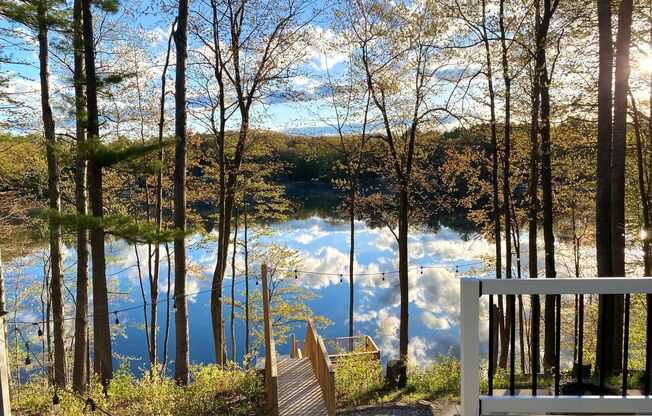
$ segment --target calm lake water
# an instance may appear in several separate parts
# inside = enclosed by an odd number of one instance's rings
[[[459,348],[459,277],[486,273],[480,259],[493,253],[493,246],[477,236],[464,235],[443,226],[436,232],[417,229],[411,230],[409,245],[410,263],[410,357],[422,367],[438,355],[450,351],[457,355]],[[298,279],[288,278],[303,289],[313,291],[318,296],[306,304],[315,314],[327,317],[333,323],[319,332],[325,338],[346,336],[348,332],[349,287],[348,276],[349,224],[321,210],[301,213],[281,223],[271,225],[264,231],[270,235],[259,238],[259,244],[273,242],[295,251],[300,262]],[[381,349],[383,360],[398,356],[399,296],[397,269],[398,251],[394,234],[387,228],[372,228],[359,220],[356,224],[355,289],[355,333],[371,335]],[[18,308],[17,321],[35,322],[41,320],[38,282],[42,281],[44,250],[25,258],[12,261],[7,267],[8,306]],[[132,307],[142,303],[134,246],[121,241],[114,241],[106,246],[111,260],[108,273],[115,283],[114,291],[124,293],[111,302],[111,310]],[[190,353],[191,361],[198,363],[214,362],[209,306],[210,292],[189,296]],[[119,313],[120,329],[113,342],[114,353],[134,358],[130,366],[135,370],[146,366],[146,340],[142,330],[143,320],[142,308]],[[189,239],[190,272],[187,291],[193,293],[209,289],[215,260],[215,242],[195,236]],[[70,291],[66,293],[66,303],[73,305],[75,261],[73,248],[65,247],[66,284]],[[244,344],[244,320],[236,320],[235,327],[238,358],[242,359]],[[147,296],[149,288],[146,277],[147,247],[138,247]],[[163,260],[160,285],[160,300],[167,296],[167,265]],[[237,272],[236,282],[237,298],[242,299],[243,279]],[[33,326],[21,324],[36,344],[40,344]],[[305,337],[305,325],[297,325],[294,332],[300,340]],[[159,306],[159,323],[164,324],[166,303]],[[288,354],[289,349],[287,343],[276,346],[279,354]],[[33,281],[35,287],[31,295],[19,294]],[[225,279],[225,296],[230,296],[231,276]],[[174,327],[172,318],[170,349],[174,354]],[[261,290],[252,277],[249,290]],[[159,330],[159,346],[162,350],[163,330]],[[227,346],[231,343],[226,320]],[[225,305],[225,318],[229,316],[230,306]],[[236,264],[242,268],[242,257],[237,257]],[[340,284],[340,273],[344,278]]]

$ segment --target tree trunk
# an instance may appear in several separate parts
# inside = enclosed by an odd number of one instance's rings
[[[236,349],[235,326],[235,288],[236,268],[235,266],[237,250],[237,240],[239,217],[236,211],[235,225],[234,229],[233,244],[233,251],[231,261],[232,274],[231,295],[230,327],[231,345],[231,356],[234,363],[236,362]]]
[[[629,95],[632,105],[632,110],[635,130],[637,165],[639,194],[641,199],[643,223],[643,232],[642,236],[643,244],[644,266],[644,276],[650,276],[652,272],[652,259],[650,251],[650,236],[649,234],[651,225],[650,216],[650,206],[648,196],[648,190],[646,189],[645,168],[643,153],[644,153],[644,147],[641,135],[641,126],[635,99],[630,89]]]
[[[355,238],[355,220],[356,184],[349,179],[350,191],[349,221],[350,229],[350,242],[349,265],[349,283],[350,287],[349,294],[349,337],[354,337],[354,279],[353,281],[354,273]]]
[[[607,0],[598,0],[599,58],[598,95],[597,181],[596,200],[596,248],[597,272],[599,277],[609,277],[613,275],[611,211],[611,157],[612,135],[612,109],[613,55],[611,19],[611,2]],[[598,339],[602,339],[603,327],[609,334],[613,329],[613,309],[609,303],[609,296],[601,295],[599,307]],[[602,360],[601,342],[597,342],[596,364],[599,368]],[[603,363],[605,374],[613,373],[613,363],[607,360]],[[611,343],[605,343],[607,358],[613,355]]]
[[[504,120],[504,141],[503,172],[503,211],[505,226],[505,245],[506,249],[505,258],[505,276],[508,280],[512,278],[511,228],[511,221],[510,202],[511,198],[510,179],[511,125],[511,77],[509,73],[508,54],[506,40],[506,36],[504,17],[504,0],[500,0],[501,59],[504,85],[505,85]],[[514,329],[512,326],[513,317],[515,317],[515,297],[511,295],[506,296],[507,308],[507,312],[505,316],[505,321],[501,335],[501,343],[500,368],[506,368],[511,343],[513,350],[514,344]],[[514,356],[512,353],[512,367]]]
[[[76,286],[74,362],[73,371],[73,387],[76,392],[81,393],[85,391],[89,382],[86,363],[88,359],[88,315],[88,230],[80,227],[77,231],[77,244],[76,248],[77,256],[77,281]],[[75,0],[73,7],[74,66],[75,109],[76,121],[76,139],[78,146],[86,141],[86,125],[85,121],[86,107],[84,59],[82,27],[82,0]],[[88,215],[86,186],[87,176],[87,161],[78,154],[75,169],[75,198],[76,210],[79,215]]]
[[[487,68],[487,77],[490,105],[491,138],[492,158],[492,189],[493,211],[494,234],[495,244],[495,268],[496,278],[500,279],[502,275],[501,230],[498,174],[499,160],[497,138],[497,129],[495,97],[490,47],[488,33],[486,26],[486,0],[482,0],[483,20],[482,26],[483,32],[483,41],[485,48],[485,56]],[[490,358],[493,360],[493,369],[497,364],[498,340],[497,336],[494,347],[495,356]],[[498,308],[499,313],[498,320],[502,323],[502,307]],[[502,306],[502,297],[499,297],[499,302]],[[498,331],[494,331],[494,334],[498,335]],[[491,326],[496,322],[490,322]]]
[[[540,71],[541,81],[541,166],[543,218],[544,252],[546,278],[556,278],[553,221],[553,200],[551,158],[550,110],[549,83],[545,48],[541,48],[540,54],[542,55]],[[555,366],[555,312],[556,296],[548,294],[545,298],[545,317],[544,352],[544,370],[549,371]]]
[[[92,228],[90,234],[93,282],[93,319],[94,371],[99,377],[102,385],[106,387],[113,376],[112,367],[111,337],[110,332],[108,298],[106,276],[105,243],[104,239],[105,235],[104,228],[101,224]],[[99,144],[99,121],[97,99],[97,80],[95,64],[95,52],[91,4],[92,0],[82,0],[83,18],[83,31],[85,58],[87,94],[88,130],[89,139]],[[88,167],[88,173],[89,197],[92,215],[97,218],[103,218],[103,189],[102,166],[97,160],[90,160]]]
[[[400,302],[400,321],[399,352],[402,360],[406,360],[408,356],[409,332],[408,334],[409,318],[409,293],[408,270],[408,231],[409,223],[408,219],[409,205],[409,185],[402,182],[399,197],[399,236],[398,240],[399,252],[399,270]]]
[[[166,311],[166,318],[164,335],[163,346],[163,353],[162,358],[163,370],[165,370],[167,366],[168,348],[168,344],[170,328],[170,301],[171,275],[171,271],[172,265],[168,242],[164,244],[166,253],[167,267],[167,288]]]
[[[245,368],[248,369],[250,361],[249,357],[250,329],[249,293],[249,280],[248,235],[248,223],[247,200],[246,175],[243,178],[243,193],[244,233],[243,240],[245,280]]]
[[[611,211],[613,275],[619,277],[625,277],[625,173],[627,112],[630,66],[630,51],[633,0],[622,0],[619,7],[618,18],[618,29],[616,43],[616,63],[614,93],[614,108],[611,171],[611,184],[612,188]],[[622,295],[613,295],[614,319],[613,337],[609,337],[614,342],[613,359],[613,365],[616,370],[622,367],[623,320],[624,300]]]
[[[159,148],[157,157],[160,167],[156,177],[155,194],[155,222],[158,234],[162,230],[163,196],[163,187],[162,183],[163,179],[163,142],[165,118],[165,106],[167,79],[167,71],[169,67],[171,48],[176,20],[175,20],[168,42],[166,57],[161,76],[161,93],[159,110],[158,137]],[[160,267],[161,258],[160,251],[161,245],[157,242],[154,252],[154,273],[150,285],[151,312],[150,353],[150,362],[154,364],[158,361],[157,346],[157,312],[159,289]],[[168,306],[165,319],[169,319],[169,283],[167,300]]]
[[[539,165],[539,115],[540,99],[539,50],[542,46],[537,38],[531,97],[532,101],[530,135],[529,195],[529,201],[528,212],[529,216],[528,227],[529,232],[528,241],[528,272],[530,278],[538,278],[538,262],[537,241],[539,208],[538,189],[539,177],[538,173]],[[541,314],[540,307],[540,295],[531,295],[531,344],[530,349],[538,352],[530,355],[538,360],[531,362],[531,372],[535,378],[539,371],[540,327]],[[540,34],[540,1],[536,0],[535,5],[535,31]]]
[[[187,136],[186,84],[187,40],[188,10],[188,0],[179,0],[178,23],[174,36],[176,48],[175,114],[175,135],[176,141],[174,179],[174,227],[180,234],[175,237],[174,242],[175,277],[174,302],[176,306],[175,319],[176,346],[175,367],[175,379],[179,385],[188,385],[189,343],[186,290],[186,246],[185,242],[186,220],[186,148]]]
[[[52,213],[61,213],[61,198],[59,170],[56,149],[55,124],[50,103],[48,25],[48,6],[46,0],[40,0],[37,7],[40,78],[42,118],[46,143],[48,174],[48,185],[49,207]],[[51,275],[51,298],[53,315],[54,355],[54,369],[53,380],[58,386],[65,387],[66,383],[66,355],[64,339],[64,310],[61,242],[61,227],[54,218],[50,216],[49,223],[50,265]]]

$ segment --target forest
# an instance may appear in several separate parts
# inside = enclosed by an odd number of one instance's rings
[[[12,410],[23,414],[75,414],[96,410],[104,414],[259,414],[265,406],[264,381],[256,369],[265,353],[263,297],[270,296],[275,342],[286,346],[300,322],[310,320],[333,336],[373,336],[381,339],[381,363],[338,360],[335,383],[338,408],[407,398],[455,403],[459,394],[459,278],[474,276],[510,279],[652,276],[652,2],[637,0],[193,0],[0,0],[0,312],[3,316]],[[630,383],[649,392],[652,363],[652,294],[628,296],[490,296],[489,316],[480,317],[489,329],[483,387],[505,385],[507,371],[516,367],[521,380],[548,386],[555,371],[570,375],[587,363],[592,377],[618,384],[631,369]],[[408,383],[398,388],[383,381],[382,368],[389,358],[407,361]],[[261,293],[262,264],[269,266],[270,290]],[[557,348],[567,351],[560,365]]]

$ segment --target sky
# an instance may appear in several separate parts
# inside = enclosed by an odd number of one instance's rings
[[[256,127],[278,131],[292,131],[310,134],[314,132],[334,134],[314,114],[318,105],[321,117],[329,118],[332,112],[317,101],[316,96],[328,69],[331,76],[336,76],[344,70],[348,61],[347,53],[340,50],[325,51],[323,44],[336,36],[333,31],[327,28],[327,13],[310,23],[310,42],[304,52],[306,60],[294,70],[284,90],[292,94],[310,98],[299,103],[279,96],[267,96],[263,104],[255,105],[252,112]],[[4,20],[0,20],[0,56],[6,59],[0,62],[0,72],[9,78],[10,82],[3,88],[4,92],[25,104],[18,111],[25,123],[14,124],[13,129],[17,132],[40,131],[40,117],[38,47],[34,34],[25,27],[10,24]],[[104,33],[102,28],[124,25],[127,33],[120,37],[122,44],[140,42],[149,55],[136,64],[131,63],[131,68],[138,68],[144,80],[153,85],[152,98],[160,93],[160,80],[174,10],[160,11],[158,2],[144,1],[122,3],[138,10],[133,12],[123,5],[117,14],[107,17],[108,23],[103,22],[99,13],[95,15],[96,37]],[[60,62],[72,59],[55,50],[50,54],[51,66],[51,85],[58,129],[72,127],[65,113],[58,111],[57,105],[62,96],[72,94],[71,75]],[[190,42],[189,95],[190,101],[197,97],[193,80],[193,51],[201,48],[196,38],[191,35]],[[98,56],[99,71],[114,71],[118,69],[110,55]],[[100,112],[109,111],[112,104],[125,110],[133,101],[116,104],[100,98]],[[168,75],[168,91],[173,91],[174,61],[174,44],[172,44],[171,65]],[[193,103],[191,102],[190,128],[197,131],[204,130],[206,125],[192,116]],[[3,105],[0,109],[0,119],[7,119],[11,116]],[[166,106],[173,110],[173,97],[169,95]],[[191,6],[191,19],[198,20],[198,15]],[[51,35],[51,45],[55,46],[57,35]],[[9,38],[9,30],[14,36]],[[157,7],[157,13],[152,12]]]

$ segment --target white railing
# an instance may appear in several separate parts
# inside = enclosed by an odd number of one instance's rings
[[[489,279],[463,278],[461,282],[461,369],[462,373],[461,392],[462,416],[471,416],[496,413],[537,414],[550,412],[595,414],[600,413],[629,413],[650,414],[652,410],[652,396],[516,396],[480,395],[480,359],[479,355],[480,299],[482,295],[567,295],[594,294],[598,295],[617,294],[652,294],[652,278],[601,278],[579,279]]]

